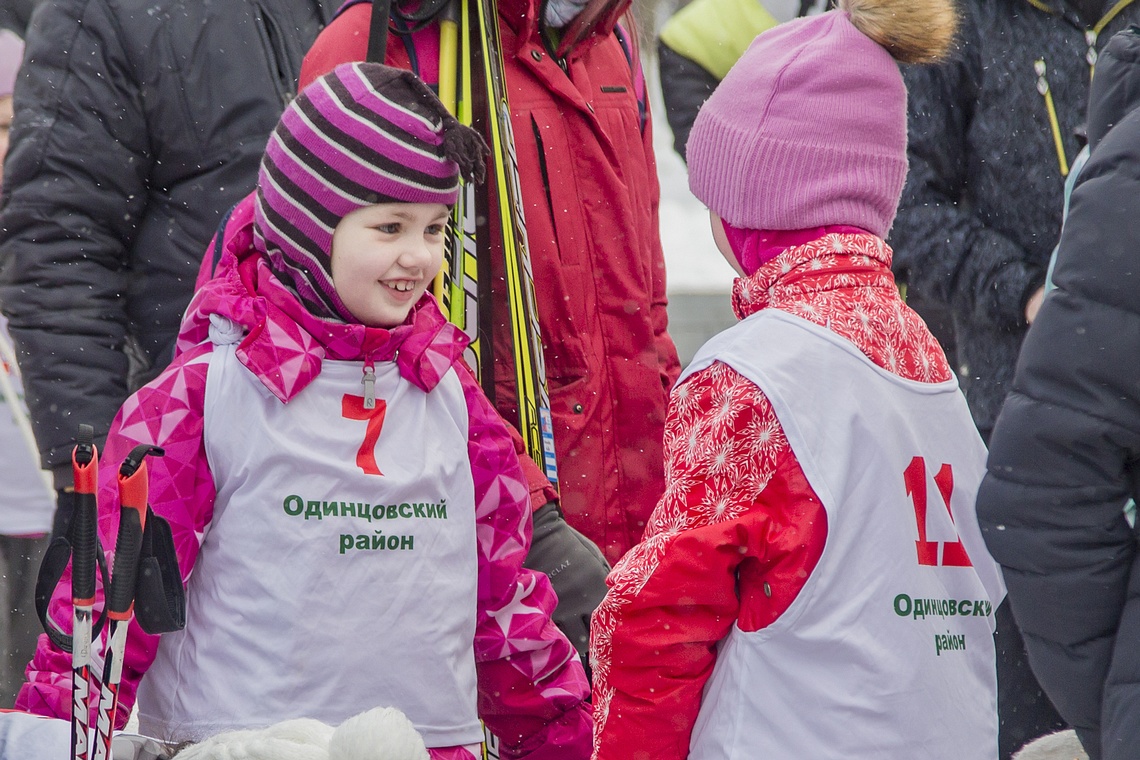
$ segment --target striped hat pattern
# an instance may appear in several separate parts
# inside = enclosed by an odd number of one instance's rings
[[[386,202],[455,204],[458,195],[460,174],[481,181],[487,148],[476,132],[459,124],[423,82],[410,72],[372,63],[345,63],[312,83],[286,108],[267,145],[259,173],[255,207],[255,245],[266,254],[271,270],[298,295],[309,311],[318,316],[344,322],[356,322],[336,293],[331,276],[331,245],[334,230],[342,218],[354,210]]]

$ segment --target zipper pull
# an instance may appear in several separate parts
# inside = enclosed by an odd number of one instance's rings
[[[1060,127],[1049,84],[1046,76],[1047,72],[1046,62],[1042,57],[1034,61],[1034,70],[1037,77],[1036,87],[1044,101],[1057,155],[1061,178],[1068,177],[1069,169]]]
[[[364,387],[364,398],[363,409],[375,409],[375,385],[376,377],[373,363],[369,358],[364,365],[362,383]]]
[[[1034,70],[1037,76],[1036,86],[1039,93],[1044,97],[1049,91],[1049,84],[1046,75],[1047,69],[1044,59],[1037,59],[1034,63]]]
[[[1086,55],[1086,60],[1090,68],[1096,65],[1098,58],[1098,53],[1095,46],[1097,41],[1098,35],[1097,31],[1090,29],[1085,32],[1085,38],[1088,48]]]

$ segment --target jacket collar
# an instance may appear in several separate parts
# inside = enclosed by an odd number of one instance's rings
[[[522,43],[530,43],[549,49],[553,47],[543,40],[543,26],[541,21],[547,0],[485,0],[495,4],[498,15],[519,38]],[[608,36],[612,33],[618,17],[629,9],[632,0],[610,0],[619,6],[609,9],[601,19],[596,28],[590,29],[583,39],[566,55],[568,60],[580,55],[599,39]],[[504,55],[509,55],[510,51],[504,51]]]
[[[890,267],[893,253],[883,240],[870,233],[832,233],[799,246],[790,247],[763,265],[751,276],[737,278],[733,284],[732,305],[738,319],[743,319],[763,309],[771,307],[788,298],[834,289],[833,279],[825,275],[845,274],[876,278],[870,284],[877,286],[895,287]]]

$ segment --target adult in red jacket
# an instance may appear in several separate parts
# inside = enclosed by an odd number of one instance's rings
[[[640,94],[644,89],[636,52],[611,20],[600,23],[560,59],[555,54],[559,31],[541,18],[540,7],[572,8],[573,1],[497,0],[501,40],[550,393],[563,509],[568,521],[598,545],[612,564],[637,542],[663,489],[662,438],[668,391],[679,372],[679,360],[667,330],[664,262],[658,228],[659,193],[650,127]],[[348,3],[320,35],[302,65],[301,87],[342,62],[365,59],[372,4],[358,1]],[[517,420],[507,304],[502,288],[501,255],[494,253],[495,403],[506,420]],[[414,70],[430,84],[438,81],[438,29],[434,24],[421,31],[403,35],[393,26],[385,63]],[[535,467],[532,486],[536,506],[545,503],[538,493],[546,485]],[[612,20],[623,7],[605,15]]]

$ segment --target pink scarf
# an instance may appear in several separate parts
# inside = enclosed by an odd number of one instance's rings
[[[752,275],[763,265],[787,249],[808,243],[829,234],[869,234],[864,230],[848,225],[832,225],[800,230],[757,230],[734,227],[722,219],[721,221],[730,246],[746,276]]]

